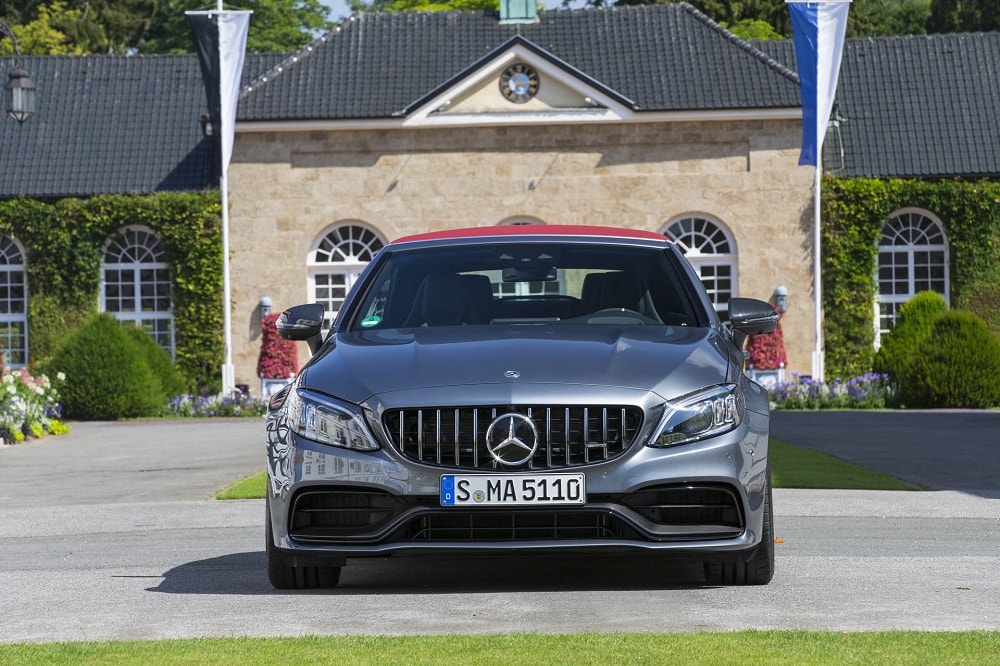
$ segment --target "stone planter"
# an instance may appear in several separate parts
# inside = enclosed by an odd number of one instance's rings
[[[785,370],[782,366],[782,368],[770,370],[759,370],[751,368],[746,371],[749,378],[759,384],[766,389],[771,390],[775,389],[777,385],[785,381]]]
[[[277,379],[265,378],[261,377],[261,397],[264,399],[268,399],[272,395],[277,392],[293,380],[291,378]]]

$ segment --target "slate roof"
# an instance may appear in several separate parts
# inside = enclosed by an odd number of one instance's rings
[[[687,5],[672,4],[542,13],[539,24],[499,25],[495,14],[467,12],[360,14],[297,54],[247,54],[243,80],[252,89],[241,98],[238,118],[244,121],[342,120],[395,117],[516,40],[541,56],[626,102],[638,113],[653,111],[796,107],[800,102],[791,41],[745,44]],[[25,57],[20,61],[38,87],[38,112],[22,125],[0,116],[0,198],[27,197],[41,198],[199,190],[214,187],[212,142],[202,136],[200,118],[208,107],[196,55]],[[1000,33],[891,37],[847,41],[837,97],[845,122],[827,137],[823,152],[827,171],[850,177],[1000,177]],[[13,68],[13,58],[0,58],[0,76]]]
[[[203,137],[199,118],[207,111],[207,99],[196,54],[154,56],[24,56],[19,61],[36,85],[37,112],[20,125],[0,112],[0,198],[52,198],[110,193],[128,194],[164,191],[192,191],[218,186],[213,174],[213,142]],[[247,57],[247,67],[266,70],[285,54]],[[12,57],[0,58],[1,86],[14,65]]]
[[[837,129],[830,129],[824,143],[824,166],[827,172],[847,177],[889,178],[1000,177],[1000,33],[978,33],[884,37],[847,40],[844,51],[837,95],[840,114],[846,118]],[[794,47],[790,41],[757,43],[776,59],[795,69]]]
[[[567,11],[541,11],[538,24],[500,24],[494,12],[358,13],[306,49],[245,88],[238,109],[238,120],[342,119],[389,118],[398,115],[431,92],[480,63],[517,36],[558,61],[607,87],[640,111],[699,110],[797,107],[800,101],[796,76],[739,40],[686,3]]]

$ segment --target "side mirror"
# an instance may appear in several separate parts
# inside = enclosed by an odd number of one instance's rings
[[[771,332],[775,330],[781,316],[770,303],[758,299],[742,298],[733,298],[728,301],[729,317],[733,331],[733,340],[741,349],[749,335]]]
[[[322,303],[312,303],[290,307],[283,312],[275,322],[276,329],[281,337],[285,339],[299,341],[306,340],[312,353],[316,353],[322,343],[322,327],[325,308]]]

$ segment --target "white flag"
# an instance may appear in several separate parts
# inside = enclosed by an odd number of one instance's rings
[[[235,121],[251,11],[188,11],[187,15],[197,44],[201,67],[208,97],[210,114],[213,126],[219,134],[221,149],[221,169],[225,173],[231,159],[235,128]]]

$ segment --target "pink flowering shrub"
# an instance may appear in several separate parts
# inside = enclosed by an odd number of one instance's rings
[[[267,379],[286,379],[295,375],[298,371],[297,348],[294,342],[280,337],[274,324],[280,315],[276,312],[263,317],[261,347],[257,365],[257,372],[260,377]]]
[[[748,355],[747,366],[757,370],[774,370],[784,367],[787,361],[780,320],[775,330],[769,333],[750,336],[747,347]]]

